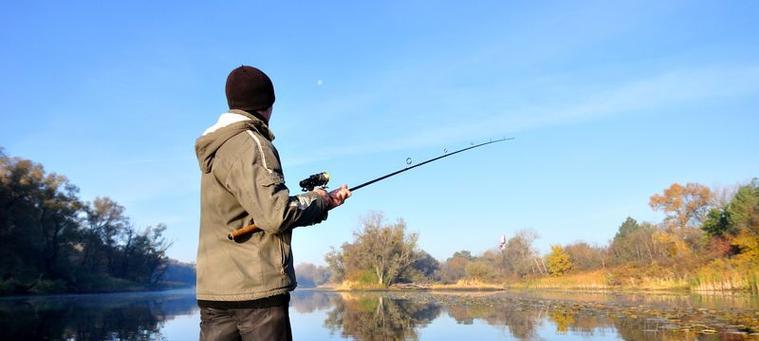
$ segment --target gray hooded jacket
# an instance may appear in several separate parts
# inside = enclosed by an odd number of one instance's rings
[[[197,139],[195,149],[201,171],[201,214],[197,260],[197,299],[205,301],[247,301],[286,293],[294,289],[296,284],[291,247],[292,228],[299,226],[313,225],[327,218],[327,204],[313,191],[291,197],[285,183],[278,153],[271,142],[274,138],[264,121],[242,110],[232,110],[220,117],[218,122]],[[236,241],[227,240],[227,234],[233,230],[254,223],[262,230]]]

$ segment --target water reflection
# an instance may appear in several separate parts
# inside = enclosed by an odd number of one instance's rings
[[[324,324],[333,333],[339,333],[343,337],[350,337],[363,340],[384,340],[417,339],[416,329],[427,325],[439,315],[441,310],[437,303],[422,303],[409,299],[390,297],[379,294],[368,294],[358,295],[342,294],[339,300],[335,300],[335,306],[328,314]]]
[[[751,308],[752,297],[725,296],[722,303],[739,303],[732,306],[724,306],[718,311],[712,309],[720,302],[720,298],[711,298],[664,295],[630,295],[586,294],[569,296],[565,293],[511,293],[323,293],[314,292],[294,296],[293,305],[296,311],[303,312],[302,306],[314,306],[312,300],[322,301],[321,308],[328,310],[324,324],[331,332],[345,338],[365,340],[382,340],[419,339],[420,331],[426,328],[451,328],[436,325],[435,320],[442,315],[450,316],[462,328],[472,327],[471,331],[476,333],[488,326],[501,331],[500,335],[518,340],[551,339],[561,334],[583,338],[606,338],[630,340],[740,340],[754,332],[759,324],[756,317],[757,310]]]
[[[80,295],[13,298],[0,300],[0,340],[11,340],[73,339],[80,340],[148,340],[161,339],[161,330],[165,322],[175,316],[193,314],[197,309],[192,290],[149,293]]]
[[[742,340],[759,329],[759,305],[754,296],[721,296],[536,292],[369,292],[355,293],[320,291],[295,291],[291,301],[291,316],[295,338],[301,340],[342,339],[369,340],[402,340],[514,339],[518,340],[553,339],[694,340]],[[9,298],[0,299],[0,340],[68,339],[73,340],[197,340],[199,316],[192,290],[174,292]]]

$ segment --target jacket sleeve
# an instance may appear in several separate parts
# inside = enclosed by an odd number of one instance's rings
[[[311,225],[321,222],[327,218],[327,205],[317,193],[309,192],[292,196],[286,186],[277,153],[267,140],[262,141],[252,136],[254,146],[252,159],[248,157],[242,157],[232,164],[227,175],[225,186],[236,198],[246,212],[251,215],[256,226],[269,233],[280,233],[295,227]]]

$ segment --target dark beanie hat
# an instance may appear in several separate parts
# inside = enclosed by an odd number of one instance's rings
[[[253,111],[266,109],[275,102],[275,98],[273,85],[269,77],[262,71],[254,67],[243,65],[233,70],[227,78],[225,91],[228,103],[230,109],[238,109],[248,111]]]

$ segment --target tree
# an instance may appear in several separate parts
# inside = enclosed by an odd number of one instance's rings
[[[0,269],[3,277],[17,276],[24,280],[36,277],[49,279],[61,277],[68,278],[72,272],[68,260],[73,251],[72,246],[78,235],[79,225],[79,215],[82,205],[77,197],[78,188],[69,182],[66,177],[52,173],[47,174],[42,166],[29,160],[8,157],[3,152],[0,156],[0,240],[4,246],[0,252]]]
[[[453,283],[465,277],[466,275],[466,265],[474,259],[470,251],[463,250],[456,252],[443,263],[440,268],[440,275],[442,280],[447,283]]]
[[[465,269],[466,273],[466,277],[477,280],[486,282],[491,280],[495,277],[496,273],[495,269],[487,262],[483,260],[476,260],[467,264]]]
[[[733,240],[734,245],[740,249],[740,253],[738,256],[742,261],[756,265],[759,264],[759,179],[754,178],[750,183],[739,188],[726,210],[730,222],[737,231],[737,235]]]
[[[166,268],[166,250],[170,245],[163,236],[165,225],[149,227],[141,233],[135,232],[124,212],[124,208],[109,198],[96,198],[92,204],[84,204],[78,196],[78,188],[61,175],[46,172],[42,165],[29,160],[7,156],[0,147],[0,246],[0,293],[35,293],[71,291],[113,290],[112,283],[141,284],[152,286],[159,281]],[[117,277],[127,281],[112,281],[112,277]]]
[[[712,199],[712,192],[708,187],[695,183],[687,183],[685,187],[675,182],[661,194],[655,194],[650,197],[649,205],[655,210],[662,210],[667,216],[665,220],[670,228],[682,228],[698,226],[709,211]]]
[[[558,276],[566,273],[572,269],[572,262],[569,256],[560,245],[553,245],[551,248],[551,253],[547,257],[547,264],[548,272],[553,276]]]
[[[615,236],[615,239],[620,239],[624,238],[640,228],[640,226],[635,219],[631,217],[627,217],[625,221],[621,224]]]
[[[423,250],[414,251],[413,260],[410,266],[406,268],[406,270],[399,275],[399,281],[410,282],[430,282],[439,279],[438,274],[439,276],[440,265],[439,261]]]
[[[119,239],[128,244],[131,240],[133,233],[131,224],[125,214],[125,208],[108,197],[97,197],[93,202],[88,204],[85,208],[86,218],[88,228],[84,236],[86,241],[83,251],[82,260],[82,264],[93,270],[99,265],[103,266],[107,272],[114,274],[118,272],[116,261],[117,244],[119,243]],[[123,260],[121,264],[123,268]]]
[[[333,273],[338,273],[342,271],[345,277],[357,276],[362,279],[368,279],[367,275],[371,276],[381,286],[388,286],[396,281],[401,274],[408,271],[415,260],[417,235],[413,233],[407,234],[405,222],[401,219],[392,224],[385,224],[383,215],[379,213],[371,213],[362,221],[363,229],[354,233],[354,243],[343,243],[340,253],[329,254],[326,259]]]
[[[585,242],[575,242],[575,243],[565,246],[564,250],[569,256],[572,261],[573,269],[580,270],[590,270],[600,268],[605,266],[605,259],[606,249],[598,246],[592,246]]]
[[[466,250],[462,250],[460,251],[456,251],[452,256],[452,258],[462,258],[467,260],[470,261],[474,260],[475,258],[471,253],[470,251]]]
[[[726,210],[730,220],[736,229],[746,232],[756,237],[759,237],[759,179],[754,178],[750,183],[739,188]]]
[[[325,283],[329,280],[330,275],[329,271],[326,267],[320,266],[315,265],[310,263],[299,263],[295,268],[295,270],[298,281],[299,286],[306,287],[316,287]]]
[[[334,282],[340,282],[344,280],[345,276],[345,267],[342,252],[341,252],[333,248],[325,255],[325,261],[330,272],[330,276],[329,281]]]
[[[537,253],[532,244],[537,237],[536,232],[529,230],[520,230],[511,238],[505,244],[501,253],[501,260],[500,264],[503,272],[506,274],[511,274],[519,277],[523,277],[530,273],[545,273],[545,268],[541,260],[537,255]]]
[[[128,230],[129,239],[127,243],[120,248],[122,269],[119,275],[129,278],[150,286],[156,285],[161,279],[166,270],[168,259],[165,254],[166,250],[172,245],[167,241],[163,235],[166,229],[166,225],[162,224],[154,226],[149,226],[140,233],[135,233],[131,227]]]
[[[656,229],[649,223],[640,224],[629,216],[620,226],[618,232],[612,242],[610,248],[612,256],[612,261],[617,264],[621,264],[631,262],[639,263],[648,262],[653,262],[655,254],[652,236]]]
[[[731,221],[728,210],[724,208],[712,208],[707,215],[701,228],[709,235],[713,237],[724,237],[728,235],[735,235],[738,231],[734,224]]]

